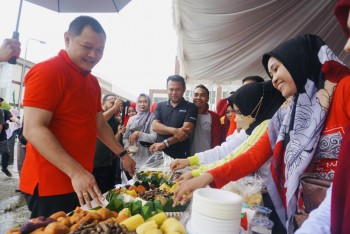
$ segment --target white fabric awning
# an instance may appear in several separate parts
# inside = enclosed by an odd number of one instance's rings
[[[307,33],[319,35],[346,63],[350,65],[350,60],[342,50],[346,40],[333,14],[333,10],[336,0],[173,0],[173,13],[174,23],[178,36],[178,57],[181,69],[180,74],[184,76],[188,83],[240,84],[241,79],[249,75],[260,75],[267,78],[261,62],[262,55],[269,51],[279,43],[295,36]]]

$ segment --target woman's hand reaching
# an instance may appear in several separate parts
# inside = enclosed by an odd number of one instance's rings
[[[139,137],[140,132],[138,131],[136,131],[132,133],[129,138],[129,145],[136,145],[137,142]]]
[[[180,184],[184,182],[193,178],[192,172],[190,171],[187,172],[183,174],[178,178],[174,181]]]
[[[170,168],[172,172],[175,172],[177,170],[184,168],[191,165],[190,164],[190,163],[188,159],[176,159],[171,163]]]
[[[212,182],[214,181],[214,180],[213,176],[209,173],[204,173],[204,174],[198,177],[182,182],[183,183],[180,182],[179,186],[175,191],[173,196],[174,200],[173,207],[176,207],[178,203],[179,204],[183,205],[187,203],[187,202],[191,200],[194,191],[199,188],[203,188],[207,186]]]

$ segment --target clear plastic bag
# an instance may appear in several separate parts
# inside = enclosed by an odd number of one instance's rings
[[[150,158],[146,161],[137,169],[135,174],[139,173],[137,172],[148,171],[155,171],[162,172],[165,174],[169,174],[170,172],[170,164],[175,160],[163,152],[157,152],[155,153],[149,157]]]
[[[222,189],[236,193],[242,196],[243,200],[244,203],[249,207],[256,205],[263,205],[262,193],[261,192],[263,185],[262,181],[259,177],[255,176],[247,176],[236,181],[232,181],[225,185]]]

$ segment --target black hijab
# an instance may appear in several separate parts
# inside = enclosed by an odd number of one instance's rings
[[[321,47],[325,45],[325,42],[319,37],[315,35],[306,34],[306,35],[296,37],[282,43],[270,52],[263,55],[262,63],[268,75],[270,74],[268,68],[268,60],[272,57],[276,58],[284,65],[291,75],[296,85],[298,93],[305,93],[305,86],[308,79],[313,81],[318,90],[324,87],[324,83],[323,74],[321,70],[322,64],[319,59],[319,52]]]
[[[241,87],[232,95],[231,99],[234,104],[238,107],[241,113],[245,116],[251,115],[255,120],[249,127],[246,132],[249,136],[256,126],[257,126],[265,120],[273,118],[272,117],[282,104],[285,100],[281,93],[274,88],[271,80],[263,82],[259,83],[250,83],[245,85]],[[262,96],[262,103],[259,109],[258,105]]]

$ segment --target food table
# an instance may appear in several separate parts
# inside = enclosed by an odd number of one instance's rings
[[[93,209],[89,211],[86,206],[79,208],[69,214],[61,213],[59,215],[55,214],[51,217],[47,219],[43,218],[39,218],[31,220],[19,228],[7,231],[7,233],[31,233],[32,230],[36,234],[45,233],[74,233],[78,234],[89,233],[147,233],[136,229],[147,230],[162,230],[162,232],[157,232],[166,234],[168,229],[173,231],[174,226],[178,233],[184,233],[197,234],[191,228],[190,220],[192,215],[192,202],[182,206],[172,207],[173,203],[172,196],[178,185],[172,181],[176,178],[169,170],[169,165],[164,166],[164,160],[160,163],[160,159],[156,159],[145,165],[148,167],[140,169],[136,174],[136,177],[129,181],[124,180],[124,184],[118,185],[112,190],[105,194],[106,200],[104,204],[104,208],[98,207],[92,201]],[[243,207],[242,212],[247,216],[242,219],[245,223],[244,225],[246,229],[248,224],[254,215],[254,210]],[[31,232],[23,232],[24,227],[29,224]],[[60,232],[56,232],[54,228],[62,228]],[[239,233],[246,233],[242,228]],[[47,232],[48,227],[53,229]],[[56,223],[61,224],[53,227]],[[158,167],[154,167],[157,162]]]

